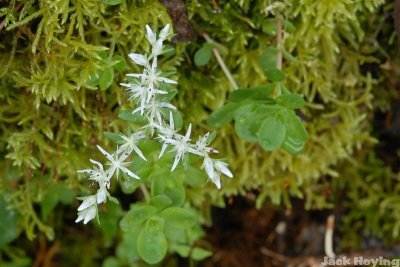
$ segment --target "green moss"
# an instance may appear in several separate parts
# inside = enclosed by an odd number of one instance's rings
[[[380,81],[373,73],[361,70],[360,66],[383,63],[387,54],[394,54],[394,44],[377,48],[377,36],[372,36],[377,26],[372,21],[380,21],[379,7],[385,2],[381,0],[361,1],[320,1],[296,0],[288,1],[273,12],[264,12],[265,7],[277,1],[267,0],[240,0],[218,2],[220,11],[209,1],[186,1],[189,17],[215,40],[230,71],[241,88],[260,85],[267,81],[259,61],[268,46],[276,44],[267,24],[278,13],[293,25],[294,29],[286,28],[284,47],[296,60],[285,60],[283,67],[290,91],[304,95],[307,105],[301,111],[310,138],[303,152],[295,158],[282,150],[266,153],[257,145],[240,140],[231,125],[221,129],[215,145],[222,155],[226,155],[236,178],[226,182],[220,192],[206,184],[207,190],[199,191],[187,188],[189,202],[198,207],[207,219],[211,205],[224,205],[223,197],[245,193],[252,188],[259,191],[257,203],[260,208],[264,202],[289,206],[291,197],[303,198],[308,209],[332,207],[337,203],[338,195],[325,195],[326,187],[349,191],[349,217],[344,220],[344,231],[350,231],[348,224],[358,220],[360,231],[368,231],[381,236],[398,237],[396,188],[384,186],[374,171],[387,173],[387,183],[391,185],[390,170],[373,160],[374,169],[354,167],[368,163],[371,154],[366,152],[377,142],[371,134],[373,110],[387,109],[394,90],[380,91],[387,84],[393,88],[390,69]],[[107,144],[102,132],[122,130],[123,122],[117,119],[118,109],[127,105],[124,93],[117,83],[125,80],[124,73],[117,71],[110,87],[104,91],[87,83],[91,73],[104,69],[105,65],[99,62],[99,54],[104,53],[109,59],[118,54],[125,59],[130,51],[141,52],[147,48],[144,35],[144,24],[157,28],[172,21],[165,8],[157,1],[141,1],[127,0],[118,5],[109,6],[98,0],[80,0],[62,1],[30,0],[18,1],[0,1],[0,97],[0,178],[0,192],[19,213],[19,227],[31,238],[41,230],[51,239],[53,230],[65,227],[58,210],[42,221],[35,208],[42,200],[47,191],[46,187],[37,190],[36,180],[45,179],[49,185],[63,182],[76,193],[84,189],[77,179],[76,170],[83,168],[98,143]],[[205,42],[200,37],[192,42],[176,44],[176,53],[161,60],[162,69],[176,71],[179,78],[179,93],[175,101],[184,116],[184,124],[193,122],[198,133],[209,129],[204,122],[210,113],[222,106],[232,88],[213,57],[206,67],[196,67],[193,61],[195,53]],[[379,223],[372,218],[373,210],[380,207],[387,210],[377,216],[384,222],[385,228],[379,228]],[[366,187],[365,174],[374,183],[370,190]],[[67,212],[73,214],[76,203],[70,203]],[[128,70],[136,68],[128,63]],[[362,198],[367,198],[366,202],[357,202]],[[376,42],[370,46],[370,37]]]

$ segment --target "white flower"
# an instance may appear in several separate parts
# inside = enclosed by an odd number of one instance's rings
[[[94,168],[92,169],[86,169],[80,170],[77,172],[82,173],[89,174],[89,180],[92,180],[98,182],[99,186],[103,186],[109,188],[110,184],[110,182],[108,178],[107,177],[107,171],[104,171],[104,168],[102,164],[98,162],[91,159],[89,160],[94,164]]]
[[[169,33],[169,31],[170,25],[168,24],[160,31],[159,38],[163,40],[164,40],[168,37]]]
[[[90,220],[94,219],[97,213],[97,206],[98,205],[94,204],[78,212],[78,217],[75,222],[77,223],[83,220],[85,221],[82,223],[87,224]],[[89,196],[92,197],[94,196]]]
[[[156,35],[149,26],[149,25],[144,26],[146,27],[146,34],[147,32],[146,37],[147,39],[151,45],[154,45],[156,41]]]
[[[108,192],[106,188],[104,187],[100,187],[100,189],[98,190],[96,194],[96,198],[97,204],[99,204],[103,202],[106,202],[106,198],[108,194]]]
[[[82,211],[93,205],[96,205],[96,195],[90,195],[92,196],[85,197],[85,198],[81,204],[78,208],[78,211]]]
[[[141,74],[135,73],[131,74],[127,74],[127,76],[139,78],[143,79],[142,80],[143,85],[147,88],[147,103],[149,102],[152,97],[156,94],[167,94],[167,92],[157,89],[160,82],[162,82],[172,84],[176,84],[177,82],[175,81],[161,76],[161,74],[157,69],[157,60],[155,57],[152,62],[152,64],[150,68],[145,68],[143,73]]]
[[[129,176],[136,179],[140,179],[139,177],[123,165],[125,165],[129,163],[123,161],[129,156],[129,154],[125,152],[121,156],[116,152],[111,155],[106,151],[98,145],[97,146],[100,151],[110,162],[106,164],[111,166],[110,167],[107,172],[107,176],[109,180],[114,174],[116,171],[117,180],[119,175],[119,171],[123,172]]]
[[[208,156],[204,157],[202,168],[205,168],[205,170],[208,176],[212,179],[214,176],[214,167],[213,160],[207,155]]]
[[[162,140],[163,138],[167,140],[170,139],[174,138],[176,133],[172,112],[170,112],[169,126],[168,124],[166,124],[163,126],[156,124],[154,125],[157,129],[159,133],[158,138]],[[169,143],[168,142],[164,142],[161,150],[159,156],[160,159],[162,155],[163,155]]]
[[[176,107],[169,103],[165,102],[157,101],[154,98],[151,102],[146,105],[144,109],[148,120],[150,125],[153,126],[157,123],[154,122],[156,118],[160,126],[163,122],[162,115],[162,110],[163,108],[176,109]],[[138,107],[131,113],[133,114],[139,111],[142,111],[142,107]]]
[[[138,141],[139,141],[147,136],[141,131],[135,133],[130,135],[129,137],[124,135],[121,133],[119,134],[121,138],[122,138],[124,142],[119,148],[117,152],[118,153],[128,152],[130,155],[132,151],[135,151],[142,159],[146,161],[146,158],[137,146]]]
[[[231,172],[228,168],[228,164],[222,161],[216,160],[214,160],[214,165],[216,170],[224,174],[230,178],[233,178],[233,174]]]
[[[209,158],[207,155],[204,159],[203,163],[202,168],[204,168],[208,176],[211,180],[217,187],[219,190],[221,186],[220,179],[220,173],[222,173],[231,178],[233,178],[233,176],[231,172],[228,168],[228,164],[222,161]]]
[[[151,57],[156,57],[161,54],[163,47],[163,41],[168,37],[169,33],[169,29],[170,27],[168,23],[161,31],[159,35],[159,39],[157,39],[156,35],[148,25],[146,25],[146,37],[152,47],[152,52]]]
[[[190,123],[188,129],[184,137],[183,135],[176,134],[172,137],[170,137],[160,136],[160,139],[164,141],[164,143],[172,145],[174,147],[173,149],[176,153],[174,162],[171,171],[173,171],[176,167],[180,160],[182,159],[186,152],[197,154],[197,150],[196,152],[191,146],[190,141],[191,128],[191,124]]]
[[[219,153],[218,151],[212,148],[207,146],[207,141],[210,133],[208,133],[203,136],[200,136],[199,139],[194,146],[194,150],[195,148],[196,152],[197,150],[199,155],[207,156],[208,153]]]
[[[212,177],[210,177],[211,181],[215,184],[218,189],[221,189],[220,174],[218,172],[214,172]]]

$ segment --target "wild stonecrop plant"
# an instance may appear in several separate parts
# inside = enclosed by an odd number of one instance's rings
[[[273,151],[281,148],[293,155],[299,154],[303,149],[308,138],[308,135],[302,121],[296,113],[295,110],[302,108],[305,104],[303,97],[298,94],[290,92],[285,85],[285,75],[282,69],[282,57],[294,62],[295,58],[287,52],[283,46],[282,37],[282,19],[277,15],[274,25],[276,29],[277,47],[268,47],[263,55],[260,59],[260,64],[269,83],[249,88],[243,88],[237,89],[231,92],[228,97],[229,102],[214,112],[208,117],[207,122],[212,128],[220,128],[234,121],[236,134],[245,141],[258,143],[266,151]],[[284,21],[283,25],[288,25],[289,21]],[[209,49],[207,46],[203,46],[202,50]],[[196,55],[199,55],[200,49]]]
[[[150,181],[151,193],[150,195],[145,184],[139,184],[146,201],[132,205],[130,210],[120,223],[122,230],[127,231],[141,229],[133,239],[137,239],[137,251],[139,256],[148,263],[157,263],[165,256],[167,249],[167,239],[171,240],[170,245],[183,255],[198,259],[210,255],[208,251],[198,248],[192,249],[189,245],[186,250],[182,246],[186,243],[191,244],[200,237],[199,231],[196,227],[196,219],[194,210],[182,207],[184,200],[184,189],[175,178],[168,181],[171,172],[176,170],[180,162],[184,164],[182,174],[187,173],[187,179],[192,179],[199,175],[191,165],[190,155],[194,155],[202,158],[202,167],[208,177],[217,187],[221,188],[220,174],[233,178],[233,176],[226,163],[209,155],[219,153],[209,146],[216,134],[207,133],[196,141],[192,141],[191,133],[193,125],[188,126],[186,133],[182,134],[178,132],[182,125],[182,116],[170,102],[177,92],[174,86],[178,83],[170,78],[158,68],[158,57],[167,52],[163,43],[170,36],[168,24],[157,35],[146,25],[146,36],[151,48],[147,54],[130,53],[129,57],[136,64],[144,68],[142,73],[127,74],[129,82],[119,84],[127,89],[128,98],[136,108],[129,110],[124,110],[119,116],[127,121],[142,125],[135,128],[133,132],[131,126],[127,127],[125,133],[113,133],[107,132],[106,136],[116,142],[116,149],[110,153],[98,145],[99,150],[106,160],[105,164],[91,159],[92,169],[84,169],[77,172],[88,175],[88,180],[97,183],[98,188],[95,194],[79,198],[82,202],[78,208],[78,217],[75,222],[81,221],[85,224],[98,217],[98,205],[111,201],[119,203],[109,192],[112,177],[124,179],[124,187],[131,185],[130,193],[141,178],[141,170]],[[189,233],[187,238],[179,240],[179,246],[173,246],[173,240],[181,229]],[[157,159],[152,158],[154,147],[159,148]],[[180,228],[171,232],[168,228],[172,221],[172,228]],[[194,226],[196,234],[190,234],[190,229]],[[128,160],[138,161],[138,166]],[[146,155],[150,155],[151,161]]]

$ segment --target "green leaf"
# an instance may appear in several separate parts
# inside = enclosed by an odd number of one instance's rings
[[[276,20],[274,19],[266,19],[264,23],[262,23],[262,31],[268,35],[273,36],[277,35],[276,34]]]
[[[182,129],[183,127],[183,120],[182,116],[180,112],[176,110],[171,110],[173,117],[175,128],[176,131],[178,131]],[[168,119],[169,121],[169,117],[168,115]]]
[[[104,136],[109,139],[117,143],[123,140],[121,136],[117,133],[109,132],[105,131],[107,132],[104,132]]]
[[[118,55],[115,55],[113,58],[113,66],[116,71],[121,72],[125,71],[127,67],[127,64],[125,60],[122,56]]]
[[[109,257],[105,259],[102,264],[101,267],[118,267],[119,265],[119,264],[118,260],[114,257]]]
[[[282,52],[283,58],[289,61],[293,62],[298,63],[298,60],[289,53],[286,49],[282,48]]]
[[[14,240],[18,237],[17,224],[17,211],[14,209],[8,209],[7,207],[7,203],[0,195],[0,216],[1,220],[0,227],[0,248],[1,248],[7,244]]]
[[[204,249],[202,248],[195,247],[191,252],[191,254],[190,256],[193,260],[200,261],[208,257],[212,256],[212,252]]]
[[[119,113],[118,117],[126,121],[135,122],[140,124],[142,123],[146,123],[147,121],[145,117],[139,114],[141,113],[137,112],[133,114],[131,110],[125,110],[120,113]]]
[[[162,82],[160,83],[159,84],[159,89],[163,91],[167,92],[167,94],[162,94],[158,95],[159,100],[165,102],[169,102],[175,97],[178,92],[178,91],[175,86],[172,85],[167,83]],[[169,111],[168,114],[168,118],[169,116]]]
[[[109,5],[117,5],[123,2],[125,0],[102,0],[103,3]]]
[[[138,261],[139,257],[137,249],[137,243],[138,237],[140,233],[144,226],[142,227],[135,227],[129,231],[127,232],[123,232],[122,235],[122,241],[118,243],[116,250],[116,254],[118,258],[119,259],[128,262],[133,262]]]
[[[164,181],[163,177],[155,177],[152,179],[151,190],[151,195],[154,196],[158,195],[163,194],[165,190],[166,184],[165,179]]]
[[[211,58],[212,54],[212,50],[213,46],[211,44],[207,43],[206,43],[195,53],[194,60],[195,65],[199,67],[207,65]]]
[[[273,82],[281,82],[285,80],[285,75],[281,70],[275,69],[268,69],[270,70],[266,70],[265,73],[268,79],[272,81]]]
[[[303,98],[298,94],[283,94],[276,99],[277,103],[288,108],[295,109],[297,109],[303,107],[305,104],[305,102]]]
[[[173,181],[169,180],[166,183],[166,185],[164,193],[166,195],[172,200],[173,205],[178,206],[180,206],[184,203],[186,195],[185,189],[181,183],[174,183]]]
[[[91,72],[90,74],[89,72],[89,77],[87,81],[86,82],[87,85],[90,86],[97,86],[99,82],[99,76],[98,72]]]
[[[109,244],[114,236],[117,234],[119,228],[118,223],[119,220],[123,213],[120,205],[117,204],[110,201],[106,204],[108,209],[104,212],[102,212],[100,220],[101,220],[101,224],[98,225],[103,236],[105,241]]]
[[[303,149],[306,142],[308,138],[308,136],[303,124],[300,119],[295,113],[296,112],[291,111],[286,115],[287,129],[287,136],[282,146],[282,148],[286,150],[289,154],[295,155],[299,154]]]
[[[146,225],[142,230],[139,235],[137,242],[137,247],[139,255],[146,263],[151,264],[156,264],[162,261],[165,256],[167,252],[168,247],[168,243],[165,235],[163,231],[163,227],[162,223],[158,220],[153,219],[148,221]]]
[[[260,128],[258,135],[259,142],[262,148],[267,151],[272,151],[278,148],[282,145],[286,138],[286,126],[283,120],[280,116],[269,116],[264,119]]]
[[[100,75],[99,81],[99,85],[102,90],[104,90],[108,89],[111,85],[113,81],[114,77],[114,69],[111,67],[107,67],[109,68],[105,68]]]
[[[235,112],[238,107],[240,107],[241,106],[236,103],[230,103],[223,106],[219,109],[213,112],[207,119],[207,124],[212,127],[215,128],[220,128],[229,123],[233,118]]]
[[[265,71],[273,69],[276,69],[277,63],[277,57],[279,49],[278,49],[274,47],[269,47],[265,50],[267,51],[261,56],[260,60],[260,64],[264,70]]]
[[[182,228],[186,228],[190,227],[195,224],[196,224],[197,219],[194,213],[191,211],[187,209],[178,207],[171,207],[166,209],[159,214],[159,216],[165,220],[165,224],[167,224],[172,227]]]
[[[272,103],[274,102],[271,97],[272,92],[273,93],[275,86],[274,84],[270,84],[262,86],[261,86],[236,90],[229,94],[228,99],[232,101],[237,102],[248,100],[268,101]]]
[[[71,204],[74,199],[75,195],[74,191],[63,184],[53,184],[49,189],[45,195],[40,203],[41,209],[41,216],[44,220],[48,220],[47,219],[51,212],[52,212],[59,202],[61,202],[65,204]]]
[[[283,25],[285,30],[289,33],[293,33],[296,29],[293,23],[288,20],[283,20]]]
[[[153,206],[145,204],[136,204],[131,206],[130,210],[127,212],[123,218],[120,223],[120,226],[123,231],[128,231],[133,228],[149,219],[152,216],[157,213],[157,209]]]
[[[182,170],[180,174],[184,176],[184,180],[185,184],[192,186],[190,187],[202,186],[207,182],[208,178],[205,172],[197,167],[194,167],[190,165],[187,168]]]
[[[172,249],[177,252],[180,256],[185,258],[188,257],[191,249],[189,246],[183,245],[173,245],[173,248]]]
[[[120,185],[123,193],[126,194],[130,194],[136,191],[136,190],[140,185],[142,182],[142,180],[127,178],[129,179],[120,179],[119,182]],[[143,178],[142,175],[136,172],[136,174]]]
[[[268,105],[260,103],[255,102],[251,102],[241,107],[236,111],[234,116],[235,122],[235,129],[237,134],[243,139],[250,142],[257,142],[258,138],[257,134],[263,120],[269,115],[274,114],[282,109],[282,107],[277,105]]]
[[[212,133],[211,131],[207,139],[206,145],[211,145],[214,141],[217,135],[217,132],[216,131],[212,131]]]
[[[161,211],[168,207],[172,205],[172,200],[167,196],[163,194],[162,194],[160,195],[159,195],[152,197],[149,203],[151,205],[157,208],[158,211]]]

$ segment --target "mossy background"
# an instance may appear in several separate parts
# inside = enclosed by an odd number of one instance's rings
[[[282,150],[267,153],[258,146],[241,140],[230,126],[219,130],[215,146],[227,159],[236,178],[224,181],[220,192],[208,182],[201,190],[187,187],[187,202],[201,210],[206,225],[212,224],[211,205],[224,206],[226,197],[255,192],[257,197],[254,204],[259,208],[272,205],[277,209],[291,208],[292,199],[303,198],[305,209],[330,209],[341,216],[336,225],[344,237],[338,247],[360,248],[364,234],[377,236],[388,244],[398,241],[400,234],[400,204],[397,148],[399,144],[398,112],[392,108],[398,100],[399,74],[398,44],[395,23],[395,1],[301,0],[282,1],[280,6],[272,12],[264,12],[266,7],[280,1],[266,0],[235,0],[231,1],[185,1],[189,19],[222,46],[221,55],[240,88],[255,86],[266,82],[259,60],[267,47],[275,44],[274,17],[279,14],[292,23],[285,30],[284,46],[296,59],[285,60],[283,68],[290,91],[304,95],[307,105],[300,113],[309,134],[309,140],[303,152],[295,158]],[[113,145],[103,137],[103,132],[123,130],[124,122],[118,119],[118,112],[128,106],[124,91],[117,83],[125,81],[125,73],[139,71],[129,62],[127,71],[116,71],[112,85],[106,90],[86,84],[91,72],[105,68],[99,62],[99,54],[104,53],[110,58],[116,55],[126,58],[129,52],[143,52],[147,47],[143,27],[148,24],[157,29],[174,20],[160,1],[125,1],[115,6],[99,0],[23,0],[0,1],[0,178],[0,215],[0,230],[0,262],[6,266],[29,266],[35,259],[35,253],[47,242],[57,246],[61,266],[99,266],[104,259],[119,253],[116,249],[121,242],[117,223],[126,206],[104,209],[105,223],[98,227],[85,227],[74,223],[78,203],[74,197],[90,190],[84,182],[78,180],[77,173],[96,152],[96,144]],[[231,87],[214,57],[206,67],[196,67],[193,61],[194,54],[205,42],[200,35],[187,42],[179,42],[179,28],[174,52],[159,63],[163,70],[177,72],[179,94],[174,100],[184,117],[184,124],[193,123],[195,132],[202,133],[211,129],[204,123],[209,114],[223,105]],[[128,203],[135,203],[135,196],[126,196],[116,187],[114,194]],[[164,263],[173,265],[175,261],[172,254]]]

